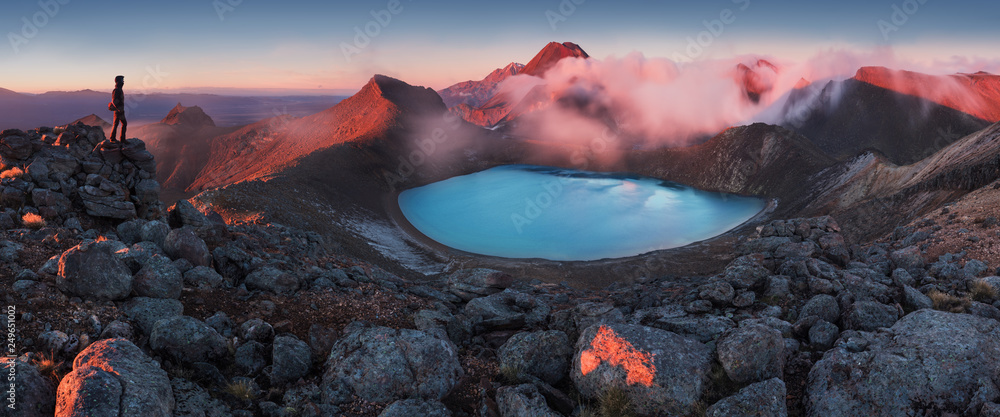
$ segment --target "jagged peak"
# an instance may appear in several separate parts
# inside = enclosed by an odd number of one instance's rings
[[[407,107],[411,110],[421,112],[439,107],[442,112],[445,107],[440,97],[434,90],[424,87],[414,86],[395,78],[380,74],[376,74],[370,80],[355,96],[372,98],[380,97],[399,106]]]
[[[519,74],[526,65],[514,62],[513,62],[504,67],[496,69],[482,80],[484,82],[492,82],[497,83],[511,76]]]
[[[92,126],[96,126],[103,127],[111,125],[107,121],[95,114],[90,114],[90,115],[80,118],[70,123],[72,125],[77,123],[81,123],[85,125]]]
[[[545,72],[554,66],[560,59],[573,57],[576,58],[589,58],[590,56],[577,44],[570,42],[565,42],[561,43],[555,42],[549,42],[521,71],[520,73],[537,76],[543,76]]]
[[[215,126],[214,121],[198,106],[185,107],[179,102],[160,123],[174,125],[201,126]]]

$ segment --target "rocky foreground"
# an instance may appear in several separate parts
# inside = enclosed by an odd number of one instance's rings
[[[1,358],[3,375],[14,375],[14,397],[7,393],[1,415],[118,416],[434,416],[887,415],[1000,416],[1000,271],[966,253],[989,253],[1000,231],[996,217],[965,219],[946,210],[903,228],[875,245],[847,243],[831,217],[771,221],[740,242],[735,259],[716,277],[676,277],[651,269],[643,279],[590,292],[487,269],[459,270],[421,282],[408,282],[362,261],[339,255],[317,234],[273,224],[224,224],[218,215],[180,200],[165,210],[159,200],[153,159],[137,139],[118,147],[105,141],[100,129],[77,125],[64,128],[0,132],[0,285],[8,307],[0,324],[10,331],[16,357]],[[971,250],[931,256],[947,239]]]

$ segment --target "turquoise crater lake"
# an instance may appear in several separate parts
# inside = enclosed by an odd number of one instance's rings
[[[424,235],[444,245],[467,252],[507,258],[539,258],[561,261],[627,257],[657,250],[679,247],[719,235],[741,224],[761,211],[765,203],[761,199],[703,191],[672,182],[629,174],[592,172],[526,165],[506,165],[404,191],[398,195],[399,208],[407,220]]]

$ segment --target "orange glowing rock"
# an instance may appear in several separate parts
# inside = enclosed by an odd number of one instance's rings
[[[612,366],[622,366],[627,372],[626,383],[631,386],[638,383],[647,386],[652,386],[656,370],[653,361],[654,354],[642,351],[633,347],[631,343],[619,337],[613,330],[602,325],[591,343],[591,349],[582,351],[580,358],[581,372],[585,375],[596,369],[603,360]]]

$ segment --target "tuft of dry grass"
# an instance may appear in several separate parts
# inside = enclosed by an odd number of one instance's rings
[[[187,368],[179,367],[174,367],[168,372],[172,377],[185,379],[189,380],[193,380],[197,375],[195,371],[191,369]]]
[[[19,167],[13,167],[13,168],[0,172],[0,179],[14,179],[23,177],[24,171]]]
[[[248,401],[253,400],[254,396],[253,388],[250,383],[244,380],[237,381],[228,383],[224,388],[224,392],[231,395],[241,401]]]
[[[39,372],[40,374],[49,377],[57,386],[61,380],[63,375],[60,374],[59,370],[63,363],[60,361],[56,361],[54,354],[42,354],[35,357],[32,362],[35,367]]]
[[[504,364],[500,366],[499,371],[503,382],[509,385],[514,385],[520,383],[524,371],[522,367]]]
[[[964,313],[970,305],[970,300],[966,298],[961,298],[942,292],[936,290],[932,290],[927,295],[931,300],[933,304],[933,308],[937,310],[955,313]]]
[[[635,416],[631,403],[626,392],[622,389],[618,387],[611,387],[602,394],[599,399],[599,406],[600,414],[605,417],[631,417]]]
[[[33,213],[24,213],[22,220],[23,226],[33,229],[40,229],[46,226],[46,222],[40,215]]]
[[[989,302],[998,298],[997,290],[994,287],[983,281],[978,280],[972,282],[969,286],[969,296],[972,300],[980,302]]]

